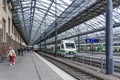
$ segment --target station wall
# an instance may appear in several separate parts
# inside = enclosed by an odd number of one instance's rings
[[[24,41],[20,35],[20,34],[17,30],[12,18],[12,5],[10,1],[11,0],[0,0],[0,55],[2,55],[6,56],[7,52],[9,48],[10,47],[11,47],[15,50],[17,51],[18,48],[22,48],[26,47],[26,45]]]

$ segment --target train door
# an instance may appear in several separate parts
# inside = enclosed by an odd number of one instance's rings
[[[60,54],[64,56],[65,52],[64,48],[64,44],[62,43],[60,47],[60,51],[59,49]]]

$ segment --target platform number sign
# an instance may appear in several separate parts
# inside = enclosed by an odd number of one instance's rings
[[[96,43],[101,41],[102,40],[98,39],[88,38],[90,39],[85,39],[85,42],[88,43]]]

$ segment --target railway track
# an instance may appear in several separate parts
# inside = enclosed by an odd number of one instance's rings
[[[77,56],[77,59],[76,57],[72,58],[72,60],[84,63],[85,64],[91,65],[99,68],[105,69],[106,67],[106,62],[104,58],[99,58],[91,57],[83,56],[85,57],[81,56]],[[119,72],[120,74],[120,67],[119,62],[115,61],[114,62],[114,70],[115,72]],[[83,58],[84,58],[84,59],[83,60]]]
[[[80,63],[66,59],[62,58],[57,58],[59,57],[56,58],[52,56],[45,54],[39,54],[42,56],[52,63],[54,64],[63,70],[70,74],[74,77],[78,79],[79,80],[119,80],[119,79],[111,77],[105,76],[103,75],[105,74],[101,74],[96,71],[98,70],[95,70],[93,71],[87,68],[83,68],[82,70],[81,66],[82,66]]]
[[[92,53],[98,55],[106,55],[106,53],[105,52],[101,52],[93,51],[94,52],[86,51],[81,51],[78,53],[86,53],[87,54]],[[120,56],[120,52],[113,52],[113,55],[116,56]]]

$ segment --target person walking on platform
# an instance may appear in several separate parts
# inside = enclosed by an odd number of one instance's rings
[[[21,56],[23,56],[23,52],[24,52],[23,48],[20,49]]]
[[[10,55],[10,59],[9,63],[10,65],[14,65],[15,63],[15,59],[16,55],[14,50],[12,48],[11,50],[11,46],[9,52],[7,56],[8,58]]]
[[[20,56],[20,49],[18,49],[18,56]]]

